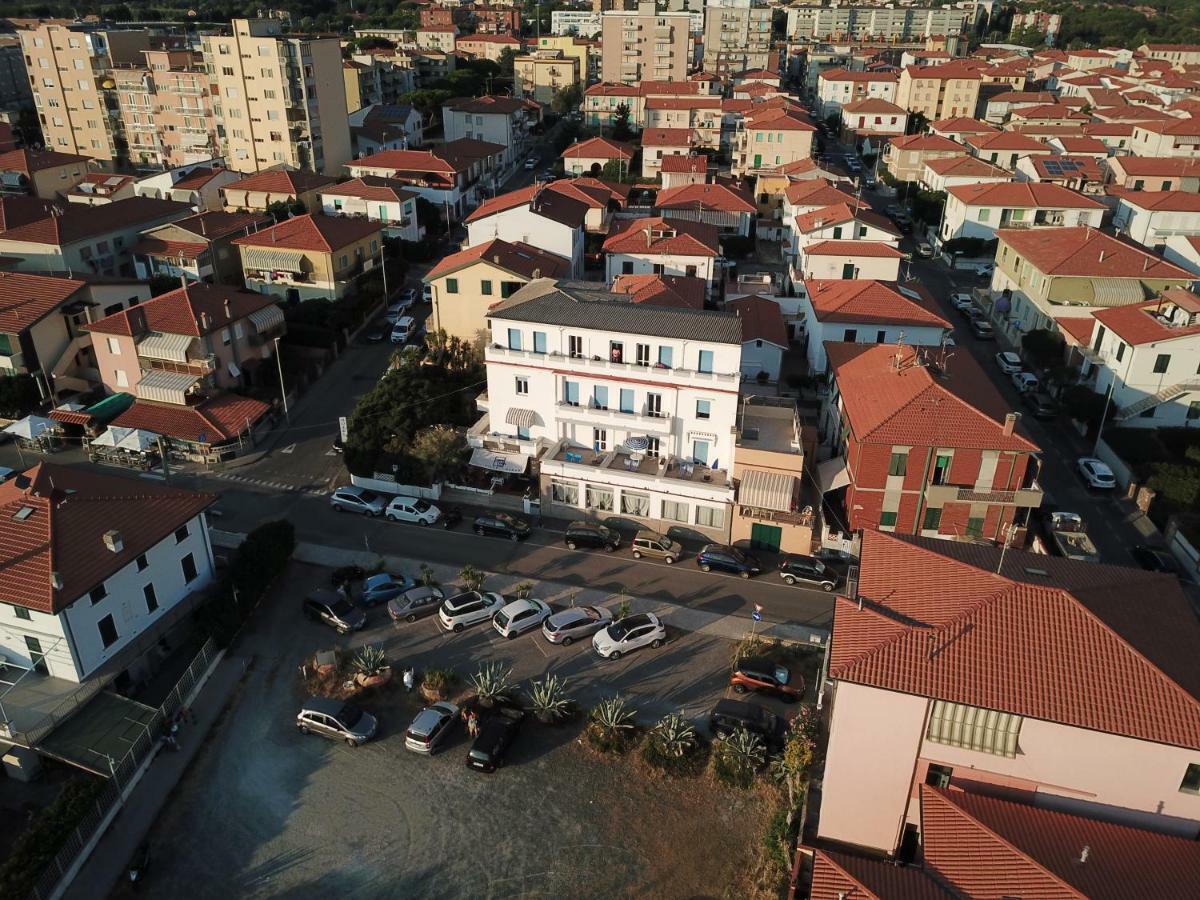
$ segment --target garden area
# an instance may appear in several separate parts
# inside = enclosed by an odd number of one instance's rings
[[[1104,440],[1131,468],[1135,482],[1146,485],[1157,493],[1146,514],[1161,530],[1172,515],[1200,515],[1200,430],[1184,428],[1147,429],[1133,428],[1118,428],[1105,431]],[[1188,537],[1200,543],[1200,529],[1184,527]]]

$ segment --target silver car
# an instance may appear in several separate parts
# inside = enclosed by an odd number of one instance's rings
[[[383,513],[386,505],[383,497],[371,491],[355,486],[348,486],[336,489],[330,496],[330,505],[335,511],[344,512],[355,512],[373,517],[378,517]]]
[[[453,731],[455,724],[459,717],[459,707],[452,703],[441,701],[421,710],[410,725],[405,734],[405,747],[414,752],[430,755],[437,753]]]
[[[551,643],[568,646],[576,640],[589,637],[612,622],[613,615],[608,609],[593,606],[571,607],[552,615],[543,622],[542,633],[544,638]]]
[[[387,608],[389,615],[393,621],[415,622],[419,618],[434,614],[444,599],[444,593],[439,587],[419,585],[388,601]]]
[[[297,717],[297,728],[301,734],[314,733],[337,740],[341,740],[353,748],[368,741],[375,735],[378,723],[375,717],[349,702],[320,697],[311,697],[303,706]]]

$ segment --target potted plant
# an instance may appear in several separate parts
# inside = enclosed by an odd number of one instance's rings
[[[549,673],[544,678],[531,681],[528,693],[531,706],[538,720],[544,724],[552,724],[563,721],[570,715],[572,702],[565,692],[565,680]]]
[[[500,663],[488,663],[480,668],[477,672],[470,677],[470,684],[474,692],[475,697],[481,706],[489,708],[508,697],[512,687],[512,683],[510,679],[511,669],[504,669]]]
[[[450,691],[459,677],[450,669],[430,669],[423,674],[419,690],[423,699],[430,703],[436,702],[448,699]]]
[[[361,688],[371,687],[383,684],[390,680],[392,671],[382,647],[368,645],[363,647],[355,657],[352,663],[355,674],[355,680]]]

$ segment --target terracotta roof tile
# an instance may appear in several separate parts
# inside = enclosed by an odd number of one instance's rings
[[[1200,334],[1200,323],[1192,324],[1188,321],[1200,308],[1200,298],[1183,288],[1163,291],[1160,298],[1144,303],[1097,310],[1092,316],[1127,343],[1135,346],[1190,337]],[[1176,307],[1180,308],[1187,317],[1181,324],[1172,324],[1158,317],[1163,314],[1168,314]]]
[[[655,203],[658,208],[665,209],[715,210],[733,213],[757,213],[757,208],[752,199],[746,192],[723,184],[691,184],[658,191]]]
[[[997,237],[1031,263],[1043,274],[1063,276],[1154,279],[1178,279],[1186,283],[1195,279],[1192,274],[1139,247],[1085,226],[1075,227],[997,230]]]
[[[299,170],[276,169],[259,172],[223,186],[220,190],[224,193],[231,191],[264,192],[275,194],[288,194],[294,196],[335,184],[337,179],[320,174]]]
[[[149,331],[198,337],[218,330],[259,310],[275,304],[274,295],[256,293],[229,286],[193,283],[158,296],[84,326],[88,332],[137,336]],[[228,300],[229,316],[225,314]]]
[[[509,243],[498,238],[442,258],[423,278],[427,282],[482,260],[528,279],[540,277],[555,278],[561,277],[569,270],[570,262],[564,258],[522,242]]]
[[[841,256],[873,258],[892,258],[899,259],[904,258],[904,254],[897,249],[884,242],[880,241],[827,240],[808,245],[803,250],[803,254],[811,256]]]
[[[320,196],[349,196],[377,202],[400,202],[420,196],[401,182],[391,179],[374,176],[363,176],[338,183],[319,191]]]
[[[632,159],[636,149],[633,145],[597,137],[574,143],[568,147],[559,155],[563,158],[623,159],[627,161]]]
[[[644,275],[618,275],[611,288],[613,293],[629,295],[632,302],[699,310],[704,308],[706,286],[703,279],[695,277],[646,274]]]
[[[1127,176],[1168,176],[1200,177],[1200,160],[1181,157],[1161,157],[1121,156],[1110,160],[1109,165],[1118,165]]]
[[[75,163],[85,166],[92,159],[86,156],[52,151],[36,151],[25,148],[19,148],[0,154],[0,171],[11,171],[20,172],[28,176],[35,172]]]
[[[690,147],[693,143],[693,131],[689,128],[649,128],[643,130],[641,134],[643,147]]]
[[[503,145],[471,139],[462,138],[429,150],[386,150],[346,163],[349,169],[371,169],[393,173],[434,173],[449,175],[464,173],[479,159],[500,154],[505,149]]]
[[[252,425],[262,419],[271,409],[268,405],[255,399],[234,394],[223,394],[200,406],[186,406],[138,400],[111,423],[116,426],[137,428],[184,441],[214,444],[234,439],[247,429],[247,419]]]
[[[814,852],[811,885],[809,900],[950,900],[951,895],[921,868],[914,866],[901,866],[892,861],[828,848],[816,848]]]
[[[743,341],[761,340],[786,350],[790,345],[780,306],[776,301],[757,296],[747,296],[728,302],[727,307],[738,315],[742,321]]]
[[[855,197],[830,185],[821,179],[812,179],[790,184],[785,191],[785,197],[792,206],[813,209],[840,204],[851,204],[855,202]]]
[[[843,112],[869,114],[906,115],[907,111],[902,107],[880,98],[868,98],[843,105]]]
[[[1107,209],[1103,203],[1057,184],[1032,182],[1004,182],[980,184],[959,185],[948,188],[948,193],[967,206],[1046,209]]]
[[[0,333],[19,334],[59,308],[66,301],[88,286],[82,281],[28,273],[0,272]]]
[[[61,215],[54,215],[32,221],[7,230],[0,239],[60,246],[91,237],[105,234],[132,223],[144,223],[148,225],[155,222],[183,218],[192,213],[192,207],[184,203],[148,197],[132,197],[96,206],[68,203]]]
[[[806,234],[811,231],[852,221],[860,221],[897,238],[901,234],[887,218],[875,212],[868,206],[857,206],[857,200],[855,204],[839,203],[819,208],[795,217],[795,228],[798,232]]]
[[[365,219],[309,214],[288,219],[276,225],[233,240],[235,245],[316,252],[332,252],[380,232],[380,223]]]
[[[672,173],[705,175],[707,173],[708,157],[701,155],[670,154],[662,158],[660,169],[662,173]]]
[[[1079,317],[1061,317],[1055,320],[1058,328],[1074,339],[1079,346],[1090,346],[1095,322],[1094,316],[1089,316]]]
[[[817,321],[871,324],[884,323],[918,327],[940,327],[949,329],[952,325],[928,307],[901,294],[891,285],[875,280],[852,280],[810,279],[805,282],[805,290]]]
[[[1011,172],[972,156],[934,158],[925,162],[924,167],[939,175],[953,177],[995,177],[1002,176],[1007,179],[1011,178]]]
[[[928,152],[932,151],[955,152],[964,154],[968,153],[967,147],[947,138],[936,135],[909,135],[893,139],[889,146],[908,152],[917,151]]]
[[[556,187],[559,182],[552,182],[546,185],[534,184],[485,200],[464,221],[469,225],[500,213],[526,205],[543,217],[570,227],[583,227],[589,208],[596,202],[594,198],[571,196],[572,191],[569,180],[564,182],[562,187]]]
[[[1122,191],[1119,196],[1120,201],[1145,210],[1169,212],[1200,212],[1200,195],[1189,191],[1174,190],[1172,191]]]
[[[658,217],[632,219],[622,223],[614,223],[614,229],[602,245],[605,252],[644,255],[675,255],[712,257],[718,255],[720,250],[718,229],[714,226],[704,223]]]

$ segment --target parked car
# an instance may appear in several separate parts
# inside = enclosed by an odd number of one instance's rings
[[[422,302],[427,303],[431,303],[433,298],[432,293],[432,287],[428,284],[424,284],[422,290]]]
[[[845,161],[846,167],[851,173],[856,173],[862,170],[861,162],[856,157],[848,156]]]
[[[885,214],[890,218],[895,218],[903,213],[903,209],[897,204],[888,204],[885,208]]]
[[[353,703],[322,697],[310,697],[302,706],[296,721],[299,732],[306,735],[312,733],[344,742],[351,747],[356,747],[375,736],[379,720]]]
[[[500,635],[508,639],[512,639],[539,626],[550,616],[551,610],[545,602],[538,599],[526,598],[509,602],[492,616],[493,627]]]
[[[979,278],[983,279],[992,277],[994,270],[994,264],[989,262],[978,265],[974,269],[974,274]]]
[[[1023,362],[1017,353],[1010,351],[996,353],[994,357],[1002,373],[1010,375],[1022,371]]]
[[[932,258],[934,255],[934,248],[927,242],[920,242],[917,246],[917,255],[922,258]]]
[[[602,549],[609,553],[620,547],[620,536],[615,530],[599,524],[583,521],[571,522],[564,537],[564,542],[569,549],[574,550],[579,548]]]
[[[413,317],[405,315],[396,320],[393,325],[390,334],[390,341],[394,344],[404,344],[414,337],[418,329],[417,323]]]
[[[858,564],[858,558],[846,551],[831,547],[823,547],[811,554],[823,564],[844,576],[850,567]]]
[[[1047,420],[1056,418],[1059,412],[1059,404],[1049,394],[1042,390],[1034,390],[1023,394],[1023,400],[1030,408],[1033,416],[1038,419]]]
[[[343,512],[348,511],[376,517],[382,514],[385,508],[385,502],[383,497],[371,491],[355,486],[348,486],[336,489],[330,496],[330,505],[336,511]]]
[[[1015,387],[1022,394],[1036,390],[1041,386],[1036,376],[1029,372],[1025,371],[1019,371],[1009,375]]]
[[[385,311],[383,319],[386,324],[390,326],[394,325],[404,314],[407,308],[401,303],[397,302],[388,306]]]
[[[976,308],[970,293],[964,292],[955,292],[950,295],[950,304],[959,312],[965,314],[969,311]]]
[[[509,750],[520,730],[526,715],[524,711],[512,706],[501,706],[488,713],[481,719],[478,734],[467,755],[466,763],[469,767],[490,773],[502,766]]]
[[[505,600],[500,594],[492,592],[483,592],[469,591],[445,599],[439,609],[438,616],[440,622],[446,630],[459,633],[466,627],[488,620],[505,605]]]
[[[788,667],[766,657],[740,658],[735,664],[730,679],[730,684],[735,692],[744,693],[751,691],[779,697],[788,702],[795,702],[802,698],[805,687],[803,678],[792,673]]]
[[[762,706],[745,701],[726,698],[718,701],[709,716],[709,728],[714,735],[720,738],[728,737],[740,728],[759,736],[768,748],[775,749],[781,747],[784,741],[786,729],[786,722]]]
[[[360,597],[360,602],[365,606],[373,606],[390,601],[414,586],[415,581],[402,575],[395,575],[387,573],[379,573],[368,577],[364,580]]]
[[[1131,554],[1140,567],[1148,571],[1160,572],[1179,575],[1181,571],[1180,567],[1174,556],[1167,551],[1145,545],[1137,545],[1132,549]]]
[[[409,726],[405,734],[405,747],[414,752],[432,756],[440,750],[453,732],[459,717],[459,707],[451,702],[441,701],[434,703],[420,711]]]
[[[532,533],[529,523],[503,512],[478,516],[474,522],[474,530],[476,534],[503,537],[516,541],[527,538]]]
[[[415,288],[407,288],[400,293],[397,304],[401,309],[406,311],[414,305],[417,301],[418,293]]]
[[[714,569],[739,575],[747,579],[760,573],[761,567],[755,558],[732,546],[715,544],[709,544],[702,547],[696,558],[697,564],[703,571],[708,572]]]
[[[632,555],[636,560],[644,557],[652,559],[660,559],[669,565],[677,561],[683,551],[679,543],[663,535],[653,531],[643,529],[638,531],[632,543]]]
[[[576,640],[588,637],[611,624],[613,617],[611,611],[602,607],[588,606],[569,608],[551,615],[542,622],[542,633],[547,642],[569,646]]]
[[[532,170],[536,169],[538,162],[537,158],[530,158],[525,161],[524,166],[524,170]]]
[[[628,615],[596,632],[593,638],[593,648],[597,654],[606,659],[616,660],[626,653],[647,646],[657,649],[663,644],[666,638],[665,626],[657,616],[651,613]]]
[[[976,318],[971,321],[969,327],[973,335],[980,340],[995,340],[995,334],[991,324],[981,318]]]
[[[1114,474],[1110,467],[1100,459],[1093,457],[1082,457],[1077,460],[1077,468],[1084,479],[1091,488],[1109,490],[1116,488],[1116,482]]]
[[[780,562],[779,569],[782,580],[789,585],[804,584],[819,587],[826,592],[832,592],[840,580],[840,576],[820,561],[811,556],[797,554],[787,556]]]
[[[390,328],[386,330],[376,326],[371,326],[364,334],[364,338],[367,343],[376,344],[381,343],[387,338],[390,333]]]
[[[410,623],[435,613],[444,599],[444,593],[439,587],[421,585],[408,590],[387,602],[387,611],[393,621],[403,620]]]
[[[412,523],[427,526],[437,521],[440,515],[439,509],[423,498],[418,498],[406,496],[396,496],[388,504],[385,510],[385,516],[389,521]]]
[[[340,634],[344,634],[364,628],[366,622],[366,614],[362,608],[354,605],[343,595],[334,591],[319,589],[303,600],[302,608],[305,615],[311,620],[324,622]]]

